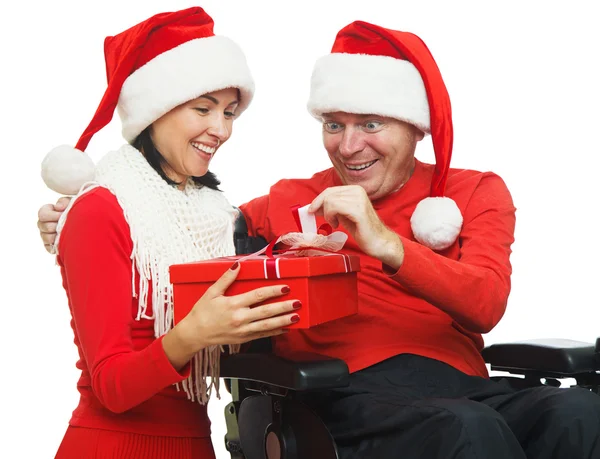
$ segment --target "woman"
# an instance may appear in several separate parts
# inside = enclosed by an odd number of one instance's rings
[[[214,458],[205,403],[218,380],[219,355],[226,344],[234,352],[240,343],[261,337],[279,335],[298,317],[292,312],[300,306],[293,298],[251,309],[256,302],[289,294],[288,286],[269,287],[233,297],[223,296],[240,269],[237,262],[206,293],[183,320],[173,327],[173,301],[168,269],[173,264],[234,254],[232,231],[235,212],[217,188],[219,181],[207,170],[211,159],[231,134],[233,120],[251,103],[253,83],[240,48],[228,39],[212,35],[213,21],[200,7],[159,14],[105,41],[108,87],[95,115],[74,149],[62,146],[49,153],[42,166],[44,181],[62,194],[75,194],[59,223],[56,250],[71,313],[81,372],[78,388],[81,396],[56,458]],[[123,126],[123,135],[129,143],[101,159],[95,169],[83,152],[92,136],[109,122],[117,105]]]

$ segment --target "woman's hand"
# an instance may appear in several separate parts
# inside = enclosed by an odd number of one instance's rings
[[[197,352],[206,347],[213,345],[238,344],[261,338],[279,335],[286,332],[285,327],[297,322],[299,318],[294,312],[301,307],[300,301],[293,299],[255,306],[259,303],[288,294],[290,289],[284,285],[262,287],[236,296],[225,296],[226,289],[236,280],[240,266],[237,262],[214,283],[197,302],[187,316],[163,338],[163,346],[168,358],[177,370],[181,369]]]

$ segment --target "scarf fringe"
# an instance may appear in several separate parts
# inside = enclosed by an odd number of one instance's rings
[[[189,180],[184,190],[179,190],[166,183],[152,168],[140,152],[129,145],[125,145],[118,151],[109,153],[103,157],[96,167],[96,182],[85,184],[76,197],[72,199],[58,223],[56,245],[57,251],[61,231],[69,211],[76,199],[92,189],[102,185],[115,195],[129,225],[133,247],[131,255],[132,265],[132,291],[139,304],[136,320],[146,319],[154,321],[154,335],[158,338],[173,328],[173,287],[169,278],[169,265],[234,255],[233,236],[233,224],[236,212],[221,193],[207,188],[199,188]],[[192,359],[190,376],[181,384],[189,399],[202,404],[207,404],[213,390],[219,398],[220,357],[225,348],[221,346],[211,346],[200,351]],[[228,345],[230,353],[239,353],[240,345]],[[136,270],[140,276],[136,290],[135,279]]]

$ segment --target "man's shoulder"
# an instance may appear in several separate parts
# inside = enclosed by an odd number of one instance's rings
[[[497,173],[490,171],[481,171],[473,169],[458,168],[450,168],[447,175],[446,192],[449,195],[455,194],[472,193],[477,189],[490,189],[499,188],[505,190],[507,189],[506,185],[502,178]],[[419,165],[422,169],[422,176],[425,184],[429,185],[434,172],[434,164],[419,162]]]
[[[481,171],[470,169],[451,168],[449,172],[446,187],[446,195],[454,199],[462,210],[464,215],[470,209],[479,209],[483,206],[499,208],[514,209],[511,193],[503,179],[497,173],[489,171]]]
[[[450,180],[458,182],[467,180],[471,180],[485,177],[490,176],[494,176],[498,177],[498,174],[491,171],[483,171],[471,169],[457,168],[449,168],[448,178],[449,182]]]
[[[455,189],[468,189],[473,190],[476,188],[485,187],[498,188],[496,187],[506,188],[506,185],[502,178],[496,173],[491,171],[482,171],[471,169],[455,168],[451,168],[448,173],[447,186],[446,184],[448,190]]]

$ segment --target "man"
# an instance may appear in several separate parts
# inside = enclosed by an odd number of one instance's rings
[[[481,334],[489,332],[503,316],[510,288],[510,256],[516,213],[506,185],[493,173],[449,169],[453,132],[449,97],[436,64],[424,43],[417,36],[356,21],[338,32],[331,54],[318,61],[313,72],[309,111],[323,123],[323,142],[334,167],[305,180],[282,180],[272,187],[269,194],[241,206],[251,234],[271,238],[296,229],[289,207],[310,202],[318,223],[325,221],[350,234],[344,251],[361,255],[362,271],[359,276],[359,314],[308,330],[291,332],[275,341],[276,353],[304,350],[345,359],[352,373],[349,387],[305,397],[305,401],[319,413],[334,436],[342,458],[584,458],[600,458],[600,397],[580,389],[564,390],[546,387],[516,391],[504,383],[491,382],[480,354],[483,344]],[[430,132],[437,164],[428,166],[413,158],[417,143]],[[50,208],[40,209],[40,226],[43,230]],[[52,244],[52,235],[42,235],[46,244]]]

